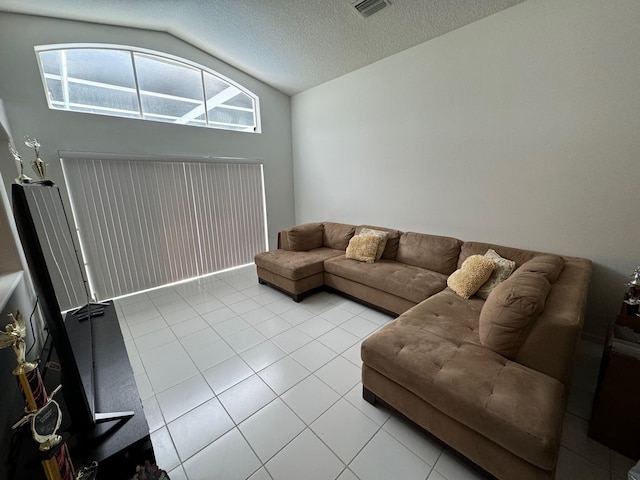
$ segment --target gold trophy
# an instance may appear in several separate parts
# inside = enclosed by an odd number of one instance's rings
[[[24,318],[18,310],[15,316],[9,313],[12,323],[6,325],[5,331],[0,330],[0,348],[13,347],[18,364],[12,373],[18,378],[26,403],[26,415],[11,428],[15,429],[30,421],[32,436],[39,444],[39,451],[44,452],[50,452],[41,463],[46,476],[47,480],[67,480],[75,475],[66,446],[57,432],[61,425],[62,415],[59,405],[53,398],[61,387],[56,388],[51,396],[47,397],[36,363],[26,362],[26,348],[24,340],[26,329]],[[36,397],[34,390],[38,392]],[[61,471],[61,464],[64,471]]]
[[[19,172],[19,176],[15,179],[16,183],[20,184],[29,183],[31,182],[31,178],[24,174],[24,166],[20,155],[9,141],[8,147],[10,152],[14,158],[16,162]]]
[[[42,182],[46,179],[46,172],[48,164],[41,159],[39,150],[41,145],[36,137],[32,138],[25,136],[25,145],[35,149],[35,160],[31,164],[33,169]]]

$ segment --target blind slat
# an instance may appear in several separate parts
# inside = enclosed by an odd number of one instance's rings
[[[252,162],[246,164],[193,161],[152,161],[145,159],[81,158],[74,154],[73,158],[62,158],[64,172],[80,237],[92,291],[97,299],[111,298],[252,262],[255,254],[266,249],[265,208],[261,164]]]

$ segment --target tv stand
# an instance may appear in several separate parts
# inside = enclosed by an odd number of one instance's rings
[[[135,473],[135,465],[144,464],[145,460],[155,463],[148,425],[144,412],[114,306],[110,301],[104,307],[104,314],[98,318],[80,320],[74,315],[67,314],[65,324],[79,362],[93,363],[93,385],[95,404],[95,427],[87,431],[78,431],[71,425],[71,436],[68,442],[72,459],[75,465],[87,465],[96,460],[99,464],[100,478],[131,478]],[[52,381],[59,381],[60,374],[50,376],[49,372],[44,376],[48,391],[54,387],[49,386]],[[88,339],[92,339],[89,345]]]

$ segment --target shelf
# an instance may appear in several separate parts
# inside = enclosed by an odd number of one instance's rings
[[[0,274],[0,312],[4,311],[9,301],[15,290],[24,276],[24,272],[21,270],[16,272]]]

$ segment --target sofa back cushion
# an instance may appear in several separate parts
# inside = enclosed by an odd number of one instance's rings
[[[515,273],[509,278],[495,287],[489,295],[482,309],[479,319],[479,334],[481,343],[488,348],[499,354],[511,359],[515,357],[525,341],[530,330],[537,317],[543,312],[551,286],[545,275],[529,272]]]
[[[395,260],[397,255],[400,236],[401,236],[402,232],[392,229],[387,228],[368,225],[360,225],[356,227],[356,234],[360,234],[362,230],[366,228],[374,230],[384,231],[389,233],[387,240],[386,245],[383,252],[381,256],[384,259]]]
[[[287,237],[286,244],[283,241],[283,249],[293,251],[307,251],[324,246],[323,245],[323,223],[310,223],[294,226],[284,231]]]
[[[330,222],[324,222],[323,237],[322,243],[324,247],[341,250],[346,250],[349,242],[355,233],[355,226],[346,224]]]
[[[431,270],[448,276],[456,270],[462,242],[455,238],[410,232],[406,232],[401,235],[398,246],[398,252],[396,258],[399,262]]]
[[[516,262],[515,268],[517,269],[519,266],[540,254],[540,252],[509,247],[493,244],[481,242],[464,242],[461,248],[460,257],[458,261],[458,267],[459,269],[465,259],[472,255],[478,254],[483,255],[490,249],[492,249],[499,255],[504,258],[514,261]]]
[[[564,268],[565,262],[563,258],[557,255],[551,254],[540,254],[523,264],[518,268],[517,272],[526,272],[535,273],[546,277],[551,284],[556,282]]]

